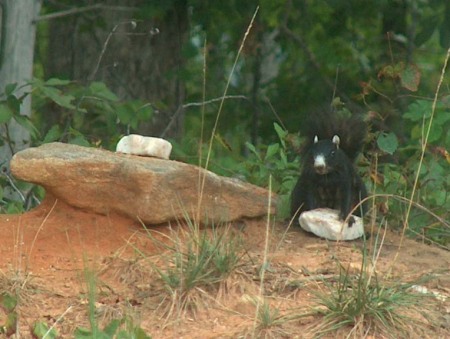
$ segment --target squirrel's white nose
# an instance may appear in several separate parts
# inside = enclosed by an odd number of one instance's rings
[[[317,169],[326,167],[326,164],[325,157],[321,154],[314,156],[314,167]]]
[[[328,171],[325,157],[321,154],[314,156],[314,168],[315,172],[321,175],[327,174]]]

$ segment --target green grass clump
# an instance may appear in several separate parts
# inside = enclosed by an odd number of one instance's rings
[[[417,333],[426,326],[426,319],[433,315],[428,303],[429,295],[416,293],[412,289],[413,283],[391,282],[382,282],[374,272],[368,272],[363,265],[359,274],[352,274],[340,264],[340,272],[335,282],[324,281],[325,290],[314,292],[319,307],[316,308],[317,313],[322,316],[320,322],[314,329],[315,335],[320,337],[343,329],[348,333],[347,337],[364,337],[371,334],[388,338],[410,337],[412,333]]]
[[[205,292],[216,293],[227,279],[239,267],[242,257],[243,249],[240,237],[232,233],[229,225],[214,226],[201,230],[198,224],[187,219],[187,227],[181,226],[176,230],[172,229],[167,242],[163,243],[155,239],[165,250],[162,256],[165,263],[164,267],[156,267],[165,295],[165,300],[170,300],[170,305],[166,314],[170,316],[176,309],[178,314],[187,310],[195,310],[202,300],[201,296],[212,298]]]

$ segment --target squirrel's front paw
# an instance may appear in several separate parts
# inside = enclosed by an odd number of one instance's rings
[[[348,219],[348,227],[352,227],[355,222],[355,220],[353,216],[349,216]],[[345,221],[347,217],[347,215],[345,215],[341,214],[340,216],[341,220],[344,220]]]
[[[355,222],[355,220],[353,216],[350,216],[348,219],[348,227],[352,227],[352,226]]]

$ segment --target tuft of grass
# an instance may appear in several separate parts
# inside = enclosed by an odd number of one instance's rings
[[[197,223],[186,217],[186,226],[181,225],[176,229],[172,229],[170,234],[165,241],[157,240],[149,233],[152,240],[160,247],[164,248],[164,253],[161,254],[163,267],[155,267],[164,291],[164,297],[160,305],[165,305],[166,309],[165,315],[169,317],[173,315],[180,316],[186,311],[195,311],[199,305],[209,298],[211,293],[218,293],[226,284],[227,279],[234,273],[239,266],[244,253],[241,238],[233,233],[230,225],[222,225],[201,229]],[[165,303],[169,299],[169,304]]]
[[[289,334],[284,331],[282,326],[287,322],[287,319],[281,315],[280,310],[276,307],[272,307],[264,297],[264,301],[260,301],[254,300],[254,303],[257,308],[256,321],[256,327],[253,334],[255,336],[263,338],[277,338],[281,336],[286,336]]]
[[[394,282],[380,279],[376,273],[374,265],[368,266],[367,251],[364,247],[361,268],[357,273],[353,274],[339,262],[339,274],[334,281],[327,280],[322,281],[326,289],[319,291],[312,291],[318,305],[315,309],[316,313],[322,316],[318,324],[314,325],[313,332],[319,337],[342,331],[346,332],[348,337],[366,337],[370,335],[379,336],[387,338],[408,337],[414,336],[430,324],[437,322],[430,321],[427,325],[427,320],[433,317],[433,313],[429,295],[415,292],[412,287],[419,282],[406,283],[398,281]]]
[[[112,319],[105,327],[101,328],[97,318],[95,300],[96,302],[97,278],[96,273],[92,270],[86,267],[84,272],[85,276],[88,299],[88,313],[90,328],[79,327],[75,330],[74,335],[75,339],[81,339],[86,338],[93,339],[124,338],[122,339],[133,338],[151,339],[150,338],[141,327],[135,325],[132,318],[129,316],[124,316],[120,318]]]
[[[271,299],[276,300],[276,297],[246,296],[245,299],[255,306],[256,310],[255,317],[253,321],[253,326],[251,330],[247,330],[242,336],[244,337],[259,338],[294,338],[298,331],[297,323],[303,319],[306,319],[314,315],[314,313],[300,308],[295,308],[284,310],[282,310],[278,307],[273,305],[273,302],[270,302]],[[281,305],[285,304],[285,300],[280,300]]]

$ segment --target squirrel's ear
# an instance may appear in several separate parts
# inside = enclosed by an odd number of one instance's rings
[[[337,146],[335,147],[339,148],[340,140],[339,136],[338,135],[334,135],[332,139],[332,142]]]
[[[314,143],[317,143],[318,142],[318,138],[317,134],[314,138]]]

